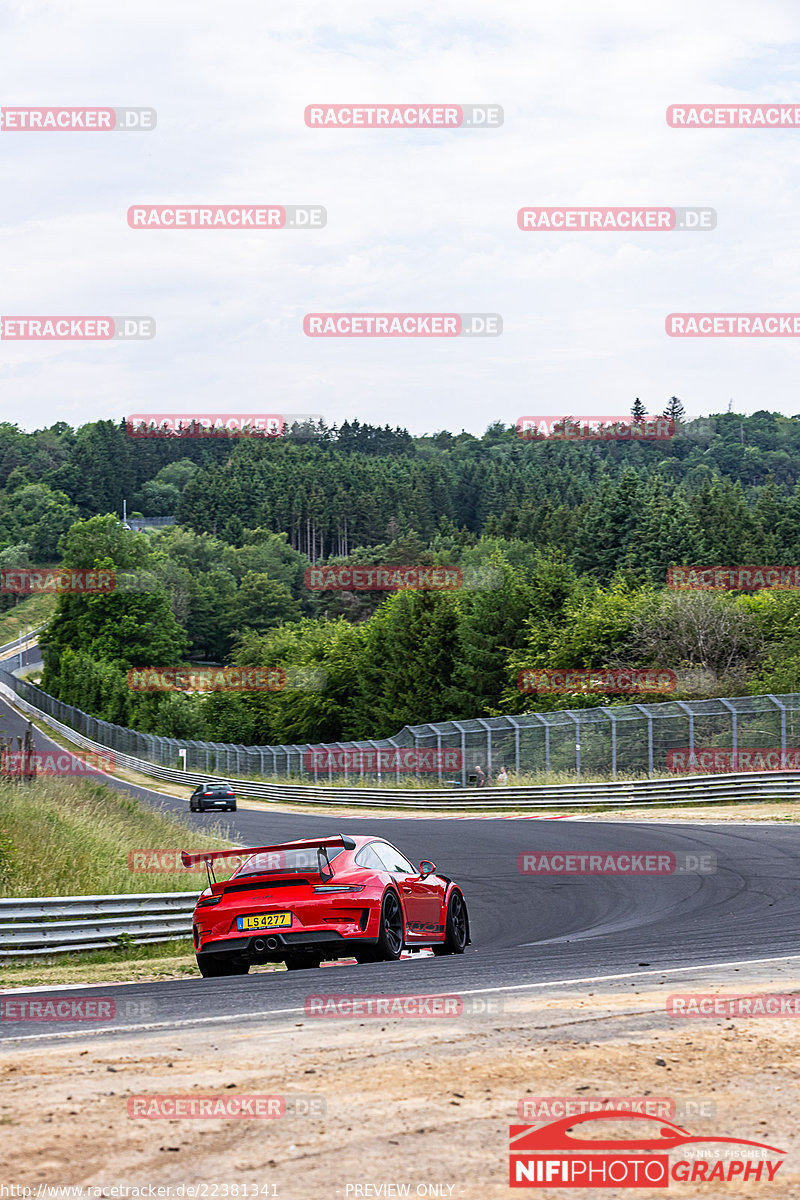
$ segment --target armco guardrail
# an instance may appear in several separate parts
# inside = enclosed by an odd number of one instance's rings
[[[0,959],[106,948],[130,940],[137,943],[153,943],[191,936],[191,918],[198,892],[182,892],[117,895],[0,899]]]
[[[702,804],[772,800],[800,800],[800,771],[671,777],[666,779],[583,784],[513,786],[478,789],[468,788],[403,789],[330,787],[271,783],[228,776],[238,795],[323,809],[334,807],[438,811],[503,811],[528,809],[589,810],[601,807],[632,807],[655,803],[663,805]],[[158,766],[148,761],[116,753],[117,765],[169,783],[191,786],[217,776]],[[36,717],[81,748],[108,754],[107,748],[49,717],[18,696],[0,678],[0,695],[28,714]]]

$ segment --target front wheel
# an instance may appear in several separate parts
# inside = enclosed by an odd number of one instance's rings
[[[451,894],[448,906],[444,943],[432,947],[435,956],[463,953],[468,941],[468,917],[466,904],[460,892],[455,889]]]
[[[239,975],[248,973],[250,968],[249,962],[234,959],[232,955],[196,955],[197,963],[201,974],[204,978]]]

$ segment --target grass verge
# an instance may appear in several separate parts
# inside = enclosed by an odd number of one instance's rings
[[[0,887],[5,897],[103,894],[192,890],[203,879],[203,873],[191,871],[144,873],[129,869],[128,856],[133,849],[189,849],[221,848],[230,845],[216,830],[199,836],[167,814],[153,810],[134,798],[90,781],[43,777],[28,785],[0,781]]]
[[[168,815],[154,811],[136,799],[87,780],[40,779],[29,785],[0,782],[0,893],[4,897],[110,894],[201,890],[206,879],[203,871],[178,870],[154,873],[129,869],[129,853],[141,849],[221,848],[231,844],[216,833],[197,835]],[[97,951],[50,955],[1,961],[4,987],[174,978],[197,972],[190,938],[149,945],[129,944]]]
[[[28,629],[33,629],[49,620],[54,611],[58,597],[54,594],[33,595],[21,600],[10,609],[0,615],[0,646],[18,638]]]

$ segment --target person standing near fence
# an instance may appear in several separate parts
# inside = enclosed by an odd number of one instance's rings
[[[482,769],[480,765],[476,765],[475,769],[476,779],[476,786],[480,788],[485,786],[486,782],[486,778]]]

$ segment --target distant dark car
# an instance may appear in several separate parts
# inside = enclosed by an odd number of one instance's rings
[[[209,809],[220,809],[230,811],[236,811],[236,798],[231,784],[227,782],[218,782],[210,781],[198,786],[191,795],[189,805],[190,811],[205,811]]]

